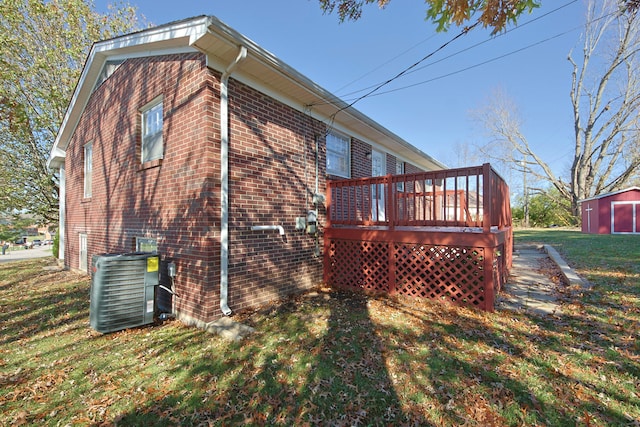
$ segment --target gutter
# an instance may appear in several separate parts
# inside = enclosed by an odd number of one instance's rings
[[[221,148],[220,152],[221,158],[221,223],[220,240],[221,244],[220,267],[220,307],[224,315],[228,316],[232,314],[232,310],[228,307],[228,274],[229,246],[229,180],[228,176],[229,168],[229,143],[228,120],[229,116],[228,101],[228,81],[230,76],[239,63],[243,61],[247,55],[247,50],[245,46],[240,46],[238,54],[236,58],[227,68],[222,75],[220,85],[220,118]]]

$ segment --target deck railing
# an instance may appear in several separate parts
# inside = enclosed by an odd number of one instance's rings
[[[485,232],[510,226],[511,218],[508,185],[488,163],[481,166],[399,175],[389,175],[378,177],[329,181],[327,193],[327,226],[385,226],[391,229],[402,226],[417,227],[467,227],[480,228]]]
[[[481,166],[402,175],[332,181],[327,182],[327,219],[324,231],[324,281],[333,286],[440,300],[476,307],[490,311],[494,311],[495,297],[505,283],[512,260],[512,230],[508,188],[505,182],[487,163]]]

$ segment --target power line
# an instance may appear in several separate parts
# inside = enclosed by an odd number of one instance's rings
[[[416,68],[408,72],[404,73],[404,75],[408,75],[424,69],[428,67],[439,63],[487,43],[507,34],[520,29],[524,27],[547,17],[552,14],[557,12],[577,2],[579,0],[572,0],[546,13],[524,23],[518,26],[505,31],[494,37],[486,39],[473,45],[430,63],[424,65],[424,66]],[[365,88],[342,95],[346,97],[362,92],[376,86],[375,84]],[[365,75],[365,76],[380,68],[384,65],[391,61],[389,60]],[[414,48],[412,47],[401,54],[393,58],[392,60],[405,53]],[[351,84],[349,83],[341,88],[341,89]],[[356,80],[356,81],[361,79],[362,77]]]
[[[337,93],[356,82],[360,81],[365,77],[373,73],[381,68],[386,65],[394,61],[405,54],[414,49],[418,46],[430,40],[436,36],[436,32],[428,38],[424,39],[410,47],[369,71],[363,74],[359,77],[353,80],[342,86],[335,91]],[[360,92],[375,86],[375,84],[366,88],[353,92],[345,94],[345,96]]]
[[[562,9],[571,5],[572,4],[577,2],[579,0],[572,0],[565,4],[542,15],[531,20],[526,22],[519,26],[508,30],[493,38],[490,38],[483,41],[477,43],[469,47],[447,56],[436,61],[415,69],[406,74],[411,74],[441,62],[452,57],[470,50],[488,42],[495,40],[495,38],[502,36],[531,24],[561,10]],[[572,32],[581,27],[576,27],[563,33],[562,35]],[[542,41],[543,42],[548,41],[561,35],[557,35]]]
[[[534,47],[563,36],[579,29],[583,26],[577,26],[561,33],[555,35],[520,48],[487,60],[449,73],[426,80],[420,82],[375,94],[367,95],[370,96],[378,96],[414,87],[425,84],[461,73],[504,58]],[[613,14],[607,14],[592,20],[588,23],[593,23],[611,16]],[[448,58],[448,57],[432,63],[411,72],[414,72],[427,67]],[[354,103],[360,100],[363,97],[359,97]],[[456,54],[454,54],[449,56],[450,57]]]
[[[467,33],[478,25],[479,25],[479,21],[470,26],[464,28],[461,32],[451,39],[443,44],[441,46],[425,56],[414,64],[408,67],[393,77],[378,85],[373,89],[356,99],[352,102],[336,111],[331,117],[332,122],[336,115],[342,111],[353,106],[356,103],[365,98],[370,96],[381,88],[399,78],[444,48]]]
[[[461,69],[426,80],[416,83],[387,91],[369,95],[367,96],[377,96],[391,93],[425,84],[461,73],[487,64],[507,57],[550,41],[563,36],[576,30],[576,28],[569,30],[531,44],[526,46],[481,62]],[[360,100],[363,97],[356,99],[354,103]]]

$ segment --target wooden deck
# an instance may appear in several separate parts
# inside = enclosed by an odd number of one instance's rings
[[[327,199],[327,222],[324,233],[324,281],[333,286],[435,299],[493,311],[495,298],[508,276],[512,258],[512,235],[509,191],[505,181],[487,164],[480,166],[414,174],[334,181],[328,182]]]

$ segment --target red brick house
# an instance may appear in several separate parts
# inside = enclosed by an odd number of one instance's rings
[[[60,172],[60,257],[68,268],[89,271],[92,254],[156,250],[161,255],[161,282],[170,287],[166,264],[176,265],[174,309],[177,317],[188,323],[203,324],[226,314],[308,289],[323,280],[323,223],[326,213],[323,201],[329,179],[407,173],[443,169],[443,165],[334,96],[216,18],[205,15],[96,43],[92,48],[52,149],[49,165]]]
[[[614,192],[607,193],[580,201],[581,205],[582,232],[590,234],[640,234],[640,187],[631,187],[626,189]]]

